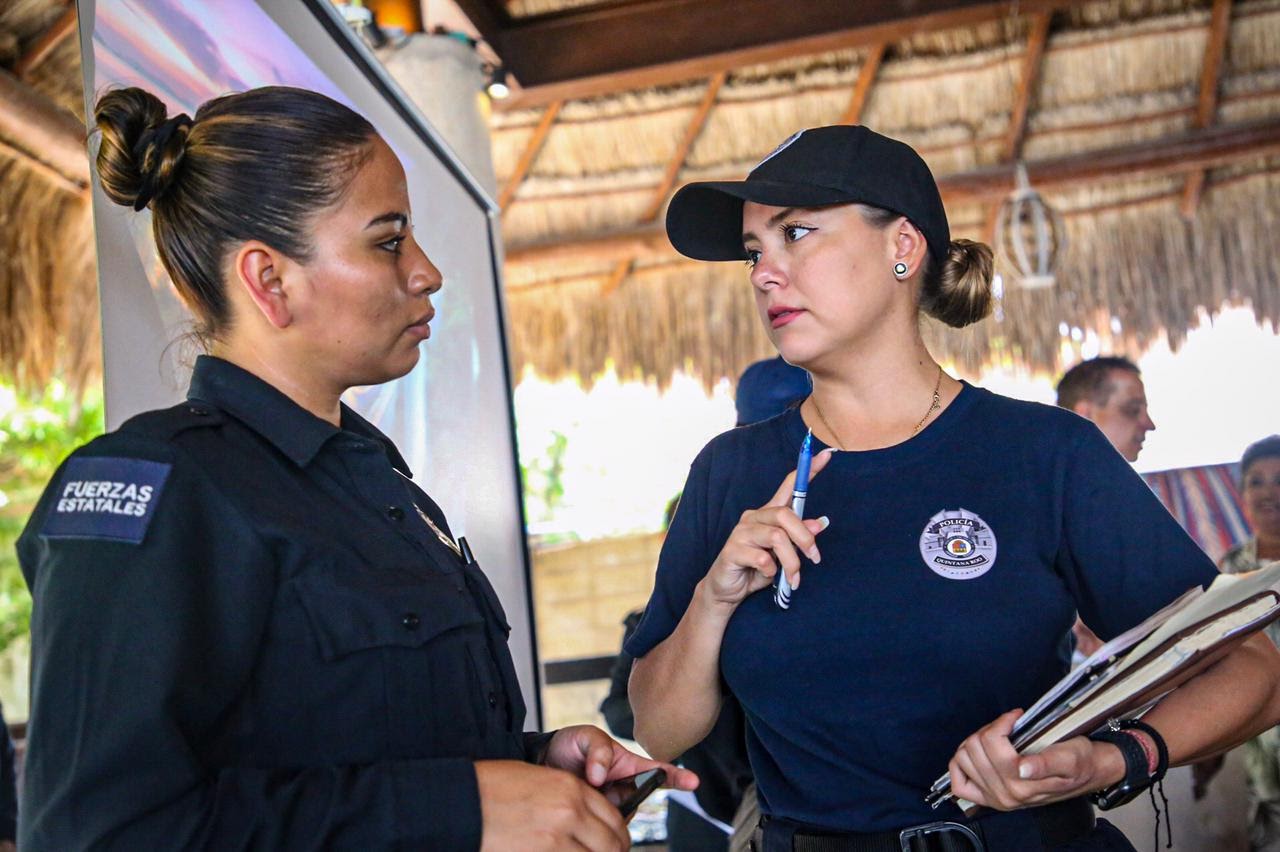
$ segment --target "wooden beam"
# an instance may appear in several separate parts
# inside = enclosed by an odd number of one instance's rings
[[[1187,176],[1180,204],[1180,213],[1184,219],[1191,221],[1195,218],[1206,180],[1206,173],[1202,170],[1193,172]]]
[[[1122,127],[1134,128],[1160,121],[1185,117],[1189,122],[1195,107],[1188,106],[1161,110],[1145,114],[1101,121],[1090,121],[1078,124],[1066,124],[1052,128],[1048,133],[1055,136],[1090,134]],[[564,200],[590,198],[598,199],[612,195],[634,194],[642,189],[634,186],[621,185],[612,188],[594,189],[570,189],[540,193],[537,197],[538,201]],[[729,180],[740,179],[745,171],[751,167],[754,161],[744,161],[737,163],[722,163],[707,173],[706,180]],[[1280,97],[1280,88],[1222,97],[1222,103],[1236,103]],[[916,147],[917,152],[928,161],[932,155],[954,151],[954,143],[936,143]],[[1006,137],[1004,132],[974,136],[969,143],[974,146],[1002,145]]]
[[[26,78],[31,70],[37,66],[67,37],[75,31],[77,20],[76,6],[72,4],[63,13],[34,43],[22,57],[15,63],[14,72],[20,78]]]
[[[1027,43],[1023,56],[1018,86],[1015,92],[1009,127],[1006,135],[1002,159],[1005,163],[1015,163],[1021,156],[1030,106],[1038,89],[1052,16],[1052,12],[1046,11],[1033,16]],[[1000,206],[993,203],[987,210],[983,232],[984,238],[988,243],[993,242]]]
[[[1280,119],[1274,118],[1265,121],[1195,130],[1162,139],[1097,151],[1088,151],[1056,159],[1026,163],[1031,184],[1040,189],[1061,187],[1123,177],[1181,173],[1197,169],[1216,167],[1244,159],[1260,158],[1280,154]],[[1003,197],[1014,185],[1015,171],[1011,163],[943,177],[938,182],[944,198],[956,204]]]
[[[1229,34],[1232,0],[1214,0],[1202,68],[1196,114],[1193,127],[1206,128],[1215,122],[1218,104],[1218,86]],[[1180,209],[1183,217],[1189,220],[1194,218],[1206,179],[1205,171],[1201,170],[1189,174],[1185,187]]]
[[[649,224],[640,228],[605,233],[576,239],[556,240],[540,243],[510,246],[505,253],[506,264],[547,263],[596,259],[616,260],[643,255],[674,254],[663,228]]]
[[[555,100],[572,99],[684,81],[751,64],[777,61],[795,56],[891,42],[925,31],[968,26],[1008,16],[1009,3],[986,0],[865,0],[808,0],[789,4],[786,14],[779,14],[777,0],[650,0],[585,7],[513,20],[509,26],[496,30],[490,42],[522,87],[494,108],[502,110],[525,108]],[[1081,4],[1086,0],[1020,0],[1020,10],[1027,14]],[[583,50],[585,44],[609,45],[609,50]],[[484,0],[470,0],[463,5],[476,5]]]
[[[69,179],[59,171],[32,156],[24,150],[15,147],[0,139],[0,153],[22,162],[27,166],[55,185],[67,192],[78,195],[87,195],[88,189],[86,185]]]
[[[1025,164],[1032,184],[1040,190],[1063,188],[1123,177],[1156,176],[1221,166],[1234,162],[1280,155],[1280,118],[1254,123],[1190,131],[1173,137]],[[506,257],[509,264],[545,263],[566,260],[623,260],[642,255],[663,256],[675,254],[661,227],[650,226],[577,239],[510,247]],[[950,206],[989,202],[1003,198],[1015,185],[1016,171],[1011,163],[939,177],[938,183],[945,202]]]
[[[498,202],[500,210],[505,212],[524,178],[527,174],[542,147],[561,108],[562,102],[556,100],[543,113],[538,125],[533,132],[512,173],[502,190]]]
[[[607,297],[616,291],[631,271],[633,265],[633,261],[630,257],[619,261],[610,275],[609,279],[602,285],[599,294],[601,298]]]
[[[1052,15],[1048,10],[1037,14],[1032,18],[1030,35],[1024,52],[1020,77],[1016,92],[1004,154],[1006,160],[1012,162],[1020,158],[1026,130],[1027,119],[1031,103],[1038,90]]]
[[[496,49],[501,32],[511,26],[513,20],[503,0],[452,0],[458,9],[469,19],[484,40]]]
[[[1218,101],[1218,85],[1225,56],[1230,27],[1232,0],[1214,0],[1211,15],[1210,31],[1208,37],[1202,68],[1197,109],[1196,126],[1201,128],[1211,126],[1215,120]]]
[[[684,136],[668,163],[661,182],[649,206],[642,217],[642,221],[654,221],[660,213],[662,206],[671,190],[693,146],[705,125],[706,120],[727,77],[726,72],[721,71],[711,77],[705,93],[686,129]]]
[[[89,167],[84,126],[69,113],[61,109],[6,71],[0,70],[0,139],[22,152],[29,158],[55,170],[68,180],[83,187],[89,185]]]
[[[1165,191],[1133,197],[1117,201],[1062,211],[1064,218],[1070,219],[1081,216],[1091,216],[1176,199],[1181,191]],[[524,284],[508,286],[507,291],[514,294],[521,294],[540,289],[584,282],[599,281],[602,275],[598,273],[578,273],[566,276],[541,279]],[[654,272],[683,266],[696,267],[704,262],[683,257],[672,252],[669,258],[647,265],[640,273],[641,280]],[[1265,169],[1260,171],[1234,175],[1221,181],[1223,185],[1257,179],[1263,176],[1280,176],[1280,169]]]
[[[840,124],[853,125],[859,124],[872,86],[881,66],[886,48],[886,44],[882,42],[872,46],[859,72],[850,101],[839,122]]]

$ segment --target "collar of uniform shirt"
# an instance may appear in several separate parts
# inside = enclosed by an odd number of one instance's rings
[[[341,430],[308,412],[277,389],[257,376],[232,363],[211,355],[200,355],[194,367],[188,399],[205,402],[240,420],[275,446],[296,464],[303,468],[312,461],[326,442],[345,431],[375,441],[383,447],[395,469],[411,477],[407,464],[392,442],[375,427],[345,404],[341,406]]]

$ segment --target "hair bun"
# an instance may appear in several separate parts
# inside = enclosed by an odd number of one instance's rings
[[[187,114],[181,113],[144,132],[137,142],[135,152],[142,167],[142,185],[133,205],[134,211],[139,211],[153,200],[163,195],[171,185],[186,151],[186,140],[193,122]]]
[[[922,306],[928,314],[950,326],[960,328],[979,321],[987,316],[993,308],[992,280],[994,271],[993,254],[990,247],[980,242],[958,239],[949,243],[946,261],[938,276],[936,288],[927,288],[922,295]]]
[[[185,113],[168,118],[165,104],[149,92],[131,87],[108,92],[97,103],[95,121],[103,137],[97,160],[100,181],[107,196],[114,202],[140,210],[163,195],[172,185],[186,150],[186,140],[193,122]]]

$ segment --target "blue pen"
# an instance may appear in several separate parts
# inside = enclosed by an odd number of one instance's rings
[[[810,429],[803,442],[797,459],[796,478],[791,505],[792,510],[799,518],[803,519],[809,481],[812,455],[811,450],[812,433]],[[780,565],[774,597],[775,602],[783,611],[789,608],[793,589]]]

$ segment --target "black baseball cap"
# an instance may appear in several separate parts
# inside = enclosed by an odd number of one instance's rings
[[[924,161],[912,147],[862,126],[838,125],[801,130],[781,144],[741,181],[698,182],[681,187],[667,208],[666,231],[673,246],[682,254],[694,259],[711,261],[744,260],[747,256],[742,244],[742,212],[744,200],[777,207],[808,207],[857,202],[895,212],[907,218],[924,234],[929,252],[939,269],[947,257],[950,237],[946,214],[936,182]]]

